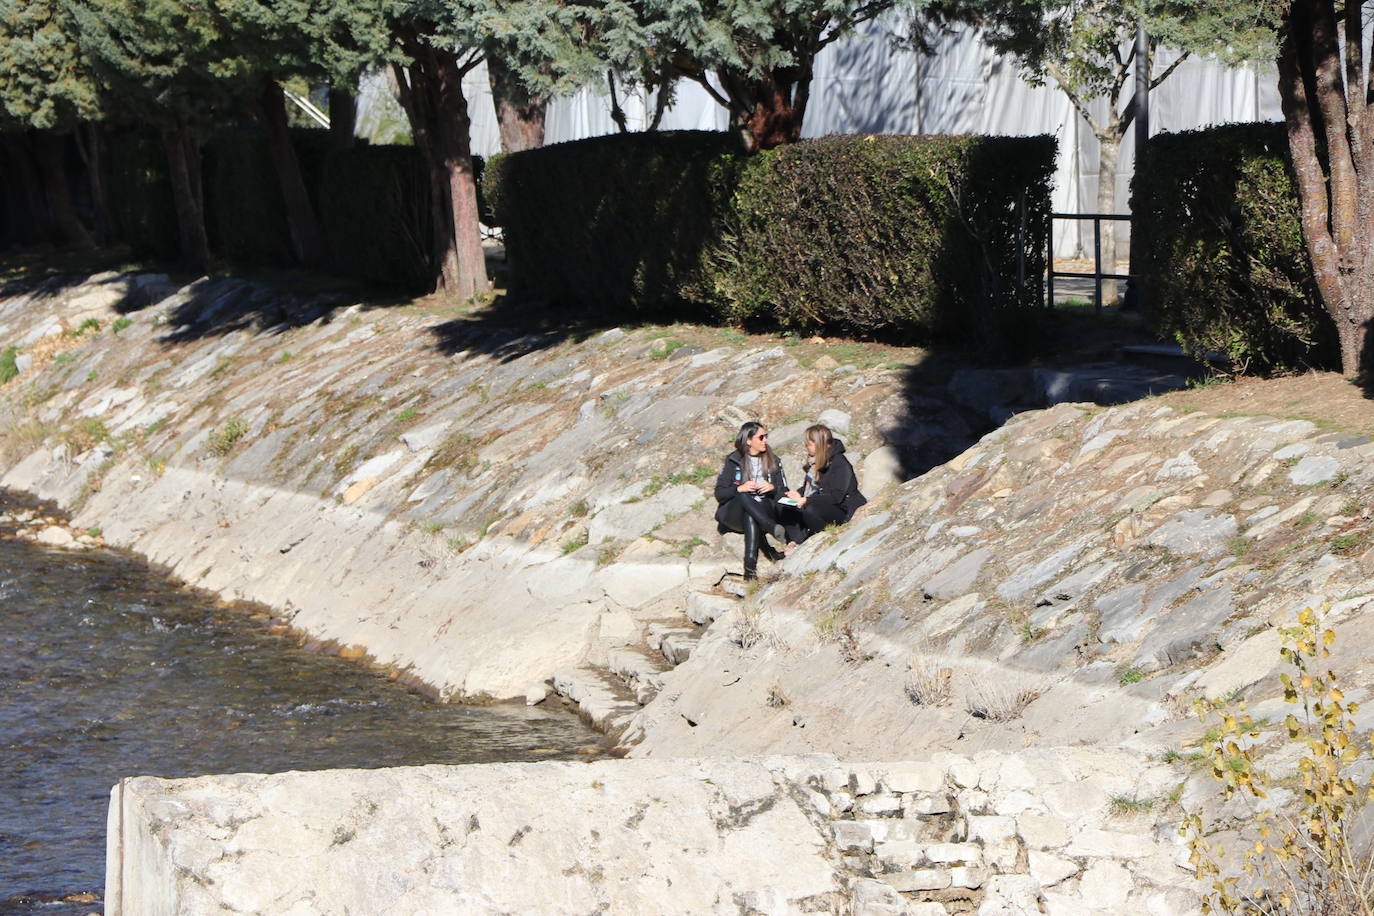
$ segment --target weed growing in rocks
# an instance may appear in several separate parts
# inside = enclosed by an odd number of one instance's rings
[[[1140,798],[1135,795],[1118,794],[1110,797],[1109,802],[1109,814],[1119,817],[1147,813],[1154,808],[1158,800],[1154,798]]]
[[[620,552],[620,548],[613,542],[608,542],[601,547],[597,553],[596,562],[598,566],[606,566],[615,562]]]
[[[1234,536],[1227,543],[1228,550],[1235,557],[1243,557],[1248,554],[1253,546],[1253,539],[1242,536]]]
[[[586,535],[582,534],[565,541],[561,546],[562,554],[566,556],[585,546],[588,542]]]
[[[949,700],[951,695],[953,672],[952,668],[940,666],[934,657],[924,654],[915,654],[909,661],[910,675],[905,682],[904,689],[907,697],[914,705],[935,707],[945,705]]]
[[[52,364],[56,366],[66,366],[72,364],[76,359],[76,354],[69,350],[54,354],[51,359]]]
[[[109,432],[103,420],[97,417],[87,417],[64,431],[61,438],[72,448],[75,454],[80,454],[109,439]]]
[[[1333,553],[1344,556],[1353,554],[1360,551],[1366,542],[1367,532],[1357,532],[1348,534],[1338,535],[1331,540],[1330,547]]]
[[[132,320],[126,316],[122,316],[114,320],[111,326],[112,333],[118,334],[132,325]]]
[[[730,641],[740,648],[746,650],[763,641],[767,635],[762,624],[762,610],[756,605],[751,603],[740,607],[732,622],[730,633]]]
[[[0,385],[6,384],[19,374],[17,363],[18,348],[10,345],[0,352]]]
[[[676,553],[683,558],[690,558],[696,547],[706,545],[707,541],[697,536],[693,536],[689,541],[685,542],[677,548]]]
[[[1141,669],[1134,667],[1129,667],[1121,672],[1119,676],[1119,685],[1126,686],[1137,683],[1144,679],[1145,674]]]
[[[578,500],[570,506],[569,511],[570,516],[577,518],[581,518],[586,517],[589,513],[589,506],[585,500]]]
[[[1008,722],[1020,717],[1027,706],[1040,696],[1040,689],[1002,683],[987,679],[975,678],[966,701],[965,710],[970,716],[994,722]]]
[[[1241,875],[1224,875],[1222,865],[1225,851],[1206,838],[1218,825],[1204,824],[1200,813],[1187,816],[1181,829],[1188,840],[1198,877],[1207,884],[1203,911],[1230,914],[1368,916],[1374,913],[1374,859],[1356,837],[1365,804],[1374,796],[1368,777],[1370,739],[1357,736],[1355,718],[1359,704],[1346,700],[1333,671],[1320,669],[1336,637],[1332,630],[1323,628],[1318,614],[1309,607],[1300,614],[1296,626],[1283,628],[1282,660],[1292,669],[1280,676],[1285,700],[1296,708],[1285,720],[1286,741],[1298,755],[1293,808],[1259,803],[1269,798],[1277,780],[1256,766],[1256,747],[1263,726],[1246,714],[1244,704],[1197,702],[1198,717],[1220,719],[1205,747],[1214,778],[1221,783],[1227,800],[1238,794],[1252,802],[1256,838],[1245,848]]]
[[[240,417],[230,417],[224,425],[211,431],[206,440],[206,449],[212,455],[218,457],[227,456],[248,431],[248,426]]]
[[[665,360],[684,345],[682,341],[670,338],[655,341],[649,354],[649,358],[655,360]]]
[[[778,684],[774,684],[770,688],[765,701],[766,705],[772,708],[781,708],[789,704],[789,699]]]

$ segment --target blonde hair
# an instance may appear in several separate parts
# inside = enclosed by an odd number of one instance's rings
[[[834,437],[829,427],[823,424],[816,424],[807,428],[805,432],[805,439],[815,445],[816,451],[813,457],[811,466],[817,472],[825,470],[828,466],[831,452],[833,447]]]

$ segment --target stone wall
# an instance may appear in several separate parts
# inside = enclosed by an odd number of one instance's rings
[[[185,912],[259,914],[428,913],[783,914],[1049,914],[1053,916],[1130,913],[1187,916],[1199,907],[1174,824],[1179,811],[1166,797],[1173,774],[1115,749],[1062,749],[970,757],[943,756],[917,762],[850,764],[826,756],[488,765],[121,781],[112,794],[106,916],[152,916]]]

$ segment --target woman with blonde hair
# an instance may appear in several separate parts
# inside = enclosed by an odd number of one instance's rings
[[[808,457],[805,480],[800,491],[788,491],[785,496],[795,502],[797,509],[785,516],[784,523],[789,550],[829,525],[847,523],[858,508],[866,504],[867,500],[859,490],[853,467],[846,457],[844,444],[824,424],[814,424],[805,431],[805,446]]]
[[[777,502],[787,487],[781,463],[768,445],[768,430],[761,422],[751,421],[742,425],[735,440],[735,450],[726,457],[716,482],[714,491],[718,506],[715,517],[722,532],[735,531],[744,534],[743,578],[750,580],[757,579],[757,559],[760,551],[773,562],[781,561],[783,554],[767,542],[767,535],[781,522]]]

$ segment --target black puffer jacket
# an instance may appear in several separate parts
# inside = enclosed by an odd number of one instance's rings
[[[719,506],[723,505],[738,495],[737,487],[746,478],[745,460],[739,451],[735,451],[726,456],[715,484],[714,494]],[[767,478],[775,486],[771,492],[759,495],[764,499],[775,500],[784,494],[787,488],[781,461],[778,461],[774,471]]]
[[[839,510],[846,523],[859,508],[866,504],[867,500],[859,490],[856,475],[850,462],[845,456],[845,445],[840,439],[834,439],[827,466],[820,473],[818,479],[813,478],[814,492],[807,497],[808,505],[829,505]]]

